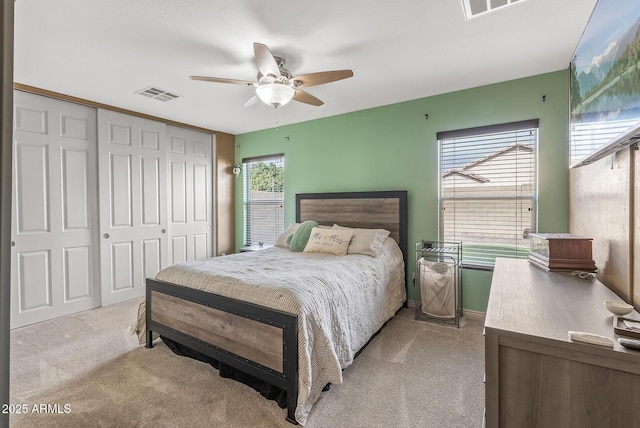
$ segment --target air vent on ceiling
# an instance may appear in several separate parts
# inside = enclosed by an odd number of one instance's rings
[[[467,21],[468,20],[495,10],[518,3],[524,2],[526,0],[462,0],[463,7]]]
[[[164,90],[159,88],[150,86],[144,89],[140,90],[135,93],[164,102],[173,100],[177,98],[182,97],[181,96]]]

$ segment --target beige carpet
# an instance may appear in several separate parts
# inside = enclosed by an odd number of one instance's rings
[[[292,427],[285,419],[285,411],[250,388],[234,381],[219,377],[216,370],[203,363],[175,355],[160,342],[151,350],[138,345],[127,329],[135,317],[138,301],[131,301],[14,330],[11,334],[11,400],[13,405],[24,404],[28,413],[11,415],[11,427]],[[482,321],[463,318],[460,329],[447,325],[413,321],[413,310],[405,309],[392,320],[344,373],[344,384],[332,386],[315,404],[306,427],[481,427],[484,406]]]

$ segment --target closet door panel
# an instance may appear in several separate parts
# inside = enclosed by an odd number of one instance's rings
[[[50,176],[49,167],[49,147],[47,142],[39,144],[26,138],[26,142],[20,138],[15,138],[15,172],[16,178],[15,185],[17,230],[21,234],[50,232],[49,203]]]
[[[63,227],[65,231],[78,230],[88,230],[90,225],[89,217],[90,215],[90,207],[88,189],[89,184],[86,180],[90,173],[95,173],[95,171],[89,171],[88,162],[88,150],[84,149],[68,148],[62,148],[61,158],[62,164],[62,193]],[[90,197],[96,198],[95,194]]]
[[[106,110],[98,110],[98,117],[100,204],[101,266],[101,287],[102,303],[105,305],[145,296],[145,279],[167,265],[167,193],[166,124]]]
[[[209,241],[206,233],[199,234],[193,235],[193,246],[194,258],[197,260],[207,258]]]
[[[172,126],[168,126],[169,146],[168,157],[171,180],[169,199],[171,210],[169,222],[170,249],[171,263],[177,263],[181,261],[201,259],[214,255],[212,235],[213,215],[212,204],[214,187],[212,174],[213,158],[213,136],[209,134]]]
[[[40,251],[23,251],[18,254],[17,272],[18,276],[18,286],[20,301],[20,305],[19,309],[20,313],[24,313],[42,308],[47,308],[52,306],[52,292],[50,250],[44,250]]]
[[[180,236],[175,236],[175,235],[171,237],[171,264],[181,263],[188,260],[187,249],[187,241],[188,237],[184,235]]]
[[[109,205],[103,208],[108,208],[110,215],[108,221],[111,228],[133,227],[132,174],[131,154],[124,154],[110,153],[108,177],[108,188],[104,189],[105,186],[101,185],[101,191],[109,191]]]
[[[207,202],[207,192],[211,189],[207,186],[208,180],[207,171],[208,173],[207,164],[194,164],[192,168],[193,173],[192,176],[192,186],[194,195],[193,202],[194,206],[193,217],[193,222],[206,223],[210,215]]]
[[[161,269],[162,264],[161,259],[163,252],[161,248],[162,243],[160,239],[149,239],[142,242],[143,263],[142,278],[139,279],[143,281],[147,278],[153,278]]]
[[[64,273],[65,301],[72,301],[89,297],[93,291],[89,287],[93,282],[91,279],[91,248],[86,245],[81,247],[65,248],[64,253]]]
[[[160,211],[161,207],[160,195],[161,183],[165,178],[160,176],[160,167],[158,158],[141,158],[141,177],[142,181],[141,185],[142,191],[142,224],[147,226],[154,225],[160,225],[162,216]]]
[[[186,177],[186,164],[182,162],[171,161],[171,193],[170,197],[171,201],[171,224],[177,224],[181,223],[183,224],[187,222],[187,195],[188,193]]]
[[[111,272],[112,270],[110,292],[115,293],[120,291],[133,289],[135,285],[133,275],[134,270],[133,265],[134,260],[133,257],[133,241],[126,241],[122,242],[110,243],[111,255]]]
[[[14,183],[12,199],[12,281],[11,324],[14,328],[96,307],[100,304],[98,291],[97,200],[96,110],[91,108],[22,92],[15,90],[14,169]]]

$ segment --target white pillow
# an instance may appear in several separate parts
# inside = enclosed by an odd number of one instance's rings
[[[359,254],[368,255],[372,257],[378,257],[379,253],[386,238],[391,233],[387,230],[383,229],[370,229],[352,228],[344,227],[334,224],[332,229],[343,230],[350,230],[354,233],[348,248],[348,254]]]
[[[343,230],[314,227],[311,232],[308,242],[303,251],[306,253],[325,253],[337,255],[346,255],[349,244],[353,234],[351,230]]]
[[[287,241],[288,236],[292,235],[298,228],[300,225],[300,223],[292,223],[277,239],[274,245],[275,247],[289,248]]]

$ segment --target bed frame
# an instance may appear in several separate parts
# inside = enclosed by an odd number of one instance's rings
[[[153,348],[153,333],[157,333],[230,366],[287,391],[287,421],[296,424],[295,415],[298,392],[298,325],[297,315],[153,279],[146,279],[146,348]],[[296,195],[296,221],[314,220],[323,225],[339,224],[343,226],[366,228],[381,228],[391,231],[390,236],[398,242],[406,262],[407,248],[407,191],[378,191],[372,192],[310,193]]]

